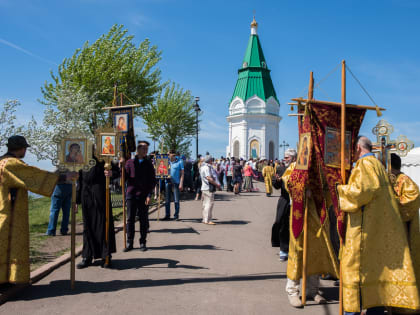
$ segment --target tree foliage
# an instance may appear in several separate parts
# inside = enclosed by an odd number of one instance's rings
[[[86,122],[96,110],[99,102],[95,93],[92,95],[85,92],[84,88],[76,88],[66,83],[57,92],[57,105],[48,104],[45,109],[42,124],[38,123],[34,118],[30,121],[24,133],[31,145],[30,152],[34,154],[38,160],[48,159],[52,160],[56,158],[56,145],[52,140],[55,135],[61,135],[69,132],[74,129],[82,131],[87,134],[93,139],[94,131]]]
[[[160,81],[161,72],[156,66],[161,58],[161,52],[146,39],[137,47],[132,43],[134,36],[127,34],[127,30],[121,25],[113,25],[107,35],[103,35],[91,45],[87,40],[82,48],[76,50],[72,57],[65,59],[59,66],[57,75],[51,72],[52,83],[45,82],[41,89],[44,99],[40,102],[46,105],[58,106],[60,91],[67,84],[80,91],[81,89],[90,97],[94,96],[98,102],[95,102],[95,110],[85,117],[86,121],[92,131],[105,123],[107,119],[107,113],[104,112],[103,107],[111,106],[113,98],[113,86],[117,83],[119,92],[123,93],[132,101],[147,107],[153,102],[156,94],[161,90]]]
[[[178,151],[184,154],[188,155],[192,137],[196,132],[196,114],[193,107],[193,100],[190,91],[185,91],[174,83],[166,86],[157,98],[155,103],[146,109],[143,114],[144,121],[147,127],[146,132],[150,134],[152,138],[159,139],[160,143],[163,143],[164,151],[171,149]]]
[[[24,130],[24,126],[18,126],[16,119],[16,113],[17,108],[22,104],[17,100],[8,100],[3,104],[3,108],[0,112],[0,151],[6,146],[8,138],[13,135],[18,135],[22,134]]]

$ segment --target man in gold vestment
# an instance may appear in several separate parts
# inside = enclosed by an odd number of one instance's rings
[[[391,155],[391,172],[394,176],[390,183],[392,183],[402,219],[405,224],[411,255],[413,262],[417,283],[419,286],[420,274],[420,235],[419,218],[420,198],[419,187],[410,177],[401,172],[401,159],[397,154],[393,153]],[[410,312],[404,312],[400,309],[396,309],[392,313],[400,312],[405,314]],[[418,309],[416,313],[420,313]]]
[[[307,266],[307,285],[306,296],[319,304],[323,304],[327,302],[319,293],[319,274],[328,274],[338,277],[338,264],[330,241],[329,230],[329,223],[327,219],[321,229],[320,218],[316,209],[315,203],[309,190],[306,193],[306,211],[308,211],[308,220],[307,229],[308,235],[307,258],[308,263]],[[303,231],[297,239],[295,238],[292,230],[293,204],[291,200],[290,229],[289,254],[288,258],[286,291],[288,294],[288,298],[291,305],[298,308],[303,306],[299,297],[299,284],[302,277],[303,259]],[[287,190],[290,176],[296,166],[296,162],[292,162],[283,175],[282,179]]]
[[[359,137],[356,148],[358,160],[352,172],[347,185],[337,185],[341,210],[348,213],[345,242],[342,251],[342,262],[343,304],[346,314],[360,314],[361,309],[368,309],[367,314],[383,314],[383,306],[417,309],[420,303],[414,268],[410,253],[405,229],[388,175],[380,161],[371,153],[372,145],[369,139],[365,137]]]
[[[55,174],[27,165],[21,160],[25,155],[28,145],[24,137],[20,136],[13,136],[8,139],[8,151],[4,156],[0,157],[0,284],[9,283],[17,284],[20,283],[28,283],[30,278],[29,255],[29,239],[28,190],[35,193],[46,196],[51,196],[59,176]],[[69,174],[66,179],[71,179],[73,175]]]

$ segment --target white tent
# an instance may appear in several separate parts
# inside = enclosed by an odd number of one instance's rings
[[[401,157],[402,163],[401,171],[407,175],[416,182],[416,184],[420,186],[420,147],[416,147],[409,152],[406,157]]]

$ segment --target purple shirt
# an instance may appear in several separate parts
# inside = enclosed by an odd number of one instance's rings
[[[125,166],[127,186],[127,199],[138,197],[142,194],[149,195],[153,190],[156,182],[154,169],[153,165],[150,160],[146,159],[139,159],[136,157],[127,161]]]

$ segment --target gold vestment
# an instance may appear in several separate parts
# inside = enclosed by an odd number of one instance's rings
[[[359,312],[361,308],[369,308],[379,306],[389,306],[415,309],[419,308],[419,294],[404,225],[400,214],[394,193],[387,174],[381,163],[372,154],[358,160],[350,176],[348,184],[337,186],[341,210],[348,213],[345,243],[342,250],[343,300],[344,310],[348,312]]]
[[[272,194],[273,190],[272,186],[272,182],[274,174],[274,169],[272,166],[268,165],[264,167],[262,171],[262,175],[264,178],[266,190],[267,195],[268,194]]]
[[[307,258],[307,276],[323,274],[329,274],[337,278],[339,272],[337,258],[336,258],[330,241],[329,224],[328,218],[325,219],[324,225],[321,230],[320,218],[316,210],[315,204],[312,198],[306,197],[306,209],[308,213],[307,229],[308,233]],[[302,278],[303,258],[303,239],[304,235],[303,231],[297,239],[293,235],[292,228],[293,204],[291,200],[290,227],[290,235],[288,259],[287,272],[287,278],[297,281]],[[282,177],[284,183],[286,188],[291,174],[296,166],[296,162],[293,162],[286,170]]]
[[[27,165],[22,161],[13,157],[6,157],[0,160],[0,283],[28,283],[30,278],[29,255],[29,237],[28,190],[34,193],[46,196],[51,196],[58,179],[58,175]],[[16,197],[12,208],[11,189],[16,189]]]

